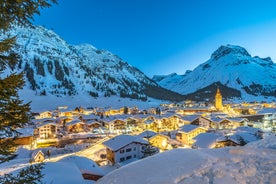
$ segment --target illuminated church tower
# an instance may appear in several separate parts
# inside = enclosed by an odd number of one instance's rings
[[[219,88],[217,88],[217,92],[215,96],[215,108],[218,110],[222,110],[223,109],[222,100],[222,96],[220,92]]]

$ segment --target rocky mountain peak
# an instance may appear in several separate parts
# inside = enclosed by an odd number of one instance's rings
[[[211,56],[211,59],[215,60],[219,60],[218,59],[230,54],[235,55],[239,54],[243,56],[247,56],[251,57],[251,56],[243,47],[231,45],[229,44],[225,45],[223,45],[218,48]]]

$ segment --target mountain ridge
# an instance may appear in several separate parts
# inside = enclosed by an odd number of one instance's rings
[[[251,97],[255,97],[257,98],[261,96],[265,98],[269,97],[274,99],[276,96],[276,64],[272,61],[270,57],[265,58],[261,58],[257,56],[252,57],[245,49],[239,46],[231,45],[221,45],[217,50],[212,53],[210,59],[196,67],[193,71],[189,71],[182,75],[176,75],[176,74],[165,76],[161,76],[162,79],[158,81],[155,76],[153,79],[161,86],[184,95],[193,94],[202,89],[214,83],[219,82],[223,85],[237,90],[241,92],[241,98]]]
[[[54,95],[60,97],[86,93],[93,97],[107,97],[114,96],[127,97],[136,99],[145,100],[152,94],[149,89],[157,87],[161,91],[154,97],[159,99],[170,100],[174,99],[177,94],[181,99],[181,95],[171,92],[172,95],[163,98],[161,94],[169,91],[164,89],[138,69],[129,64],[116,55],[106,50],[100,50],[90,44],[70,45],[58,35],[52,31],[40,26],[33,26],[31,27],[15,27],[6,34],[12,36],[16,36],[17,40],[16,45],[13,49],[14,52],[20,53],[21,59],[18,64],[14,67],[16,72],[25,72],[26,87],[35,91],[37,95]],[[1,35],[2,38],[7,35]]]

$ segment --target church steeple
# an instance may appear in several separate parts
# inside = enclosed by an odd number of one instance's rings
[[[223,109],[222,100],[222,96],[220,92],[219,87],[217,87],[217,91],[215,97],[215,108],[218,110],[222,110]]]

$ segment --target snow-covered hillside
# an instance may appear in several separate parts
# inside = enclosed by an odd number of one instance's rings
[[[237,183],[235,184],[252,183],[256,184],[263,183],[276,183],[276,136],[273,135],[263,140],[251,143],[243,147],[230,147],[218,149],[201,149],[197,150],[189,149],[177,149],[158,154],[122,167],[112,172],[105,176],[96,183],[103,184],[109,183],[116,184],[124,184],[128,183],[135,184],[185,184],[189,184],[200,183],[198,184],[213,183],[217,184],[220,183],[228,184]]]
[[[60,97],[82,94],[88,94],[93,97],[104,96],[106,97],[114,95],[123,97],[127,97],[145,100],[149,96],[146,91],[151,88],[156,88],[163,89],[136,68],[130,65],[117,56],[105,50],[99,50],[88,44],[84,44],[76,46],[68,44],[55,33],[42,27],[34,27],[25,28],[19,27],[15,27],[9,34],[17,37],[17,44],[14,50],[19,53],[22,59],[15,67],[15,71],[25,71],[27,84],[26,88],[34,90],[37,95],[45,96],[52,95]]]
[[[161,86],[177,92],[181,94],[190,94],[214,83],[219,82],[227,87],[236,89],[240,91],[243,97],[250,95],[253,96],[271,96],[276,97],[276,65],[269,57],[267,58],[252,57],[245,49],[239,46],[227,45],[220,47],[212,54],[210,59],[197,67],[193,71],[189,71],[182,75],[176,75],[176,74],[165,76],[155,76],[153,79]]]

